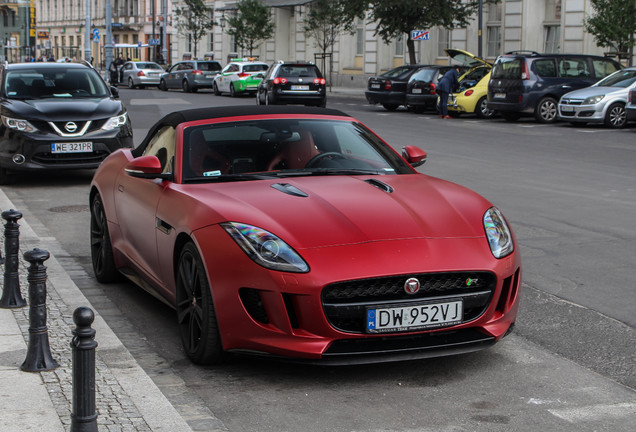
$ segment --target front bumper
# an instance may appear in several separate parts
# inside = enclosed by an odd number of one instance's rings
[[[604,110],[604,105],[581,105],[563,104],[559,103],[558,108],[558,118],[561,120],[571,122],[602,123],[605,117]]]
[[[516,320],[521,282],[520,256],[513,254],[501,260],[494,260],[481,253],[479,258],[460,251],[488,248],[485,239],[459,240],[426,240],[427,244],[436,243],[440,246],[440,259],[429,254],[426,264],[414,257],[404,257],[404,250],[421,250],[423,240],[393,241],[370,245],[352,245],[299,251],[310,265],[311,271],[302,275],[267,270],[253,263],[233,242],[227,234],[206,230],[196,241],[205,244],[213,240],[216,248],[227,251],[222,257],[207,248],[200,248],[211,280],[211,285],[223,347],[227,351],[285,358],[303,362],[341,364],[392,361],[454,354],[487,348],[502,338],[510,329]],[[340,285],[353,283],[363,287],[373,281],[391,278],[406,278],[414,275],[463,273],[467,268],[492,275],[493,283],[489,296],[469,320],[456,325],[423,330],[394,333],[366,333],[364,329],[366,308],[396,304],[404,300],[353,298],[334,302],[325,298],[326,288],[340,290]],[[421,301],[451,298],[458,293],[422,293]],[[394,253],[404,260],[384,259]],[[443,257],[454,256],[452,264]],[[239,273],[227,269],[242,269]]]
[[[86,135],[82,137],[66,138],[46,133],[25,133],[4,129],[4,133],[0,138],[0,167],[14,171],[37,170],[93,169],[98,167],[104,159],[114,151],[120,148],[134,148],[132,132],[128,122],[124,127],[110,131],[102,131]],[[80,143],[92,142],[93,152],[73,153],[63,153],[57,154],[52,152],[52,143]]]

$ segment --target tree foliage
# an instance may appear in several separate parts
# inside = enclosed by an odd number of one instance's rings
[[[265,40],[272,36],[274,32],[274,24],[270,14],[270,8],[262,3],[258,0],[240,0],[237,5],[238,9],[236,15],[230,16],[227,20],[229,30],[226,32],[233,37],[237,45],[243,50],[247,50],[250,56],[257,47]]]
[[[194,44],[194,56],[196,59],[198,45],[199,41],[208,31],[212,29],[215,24],[212,18],[213,10],[204,4],[204,0],[183,0],[184,5],[181,7],[175,5],[174,12],[176,19],[176,27],[179,33],[185,36],[190,35]]]
[[[367,3],[370,7],[370,19],[377,23],[376,33],[387,43],[401,36],[407,35],[407,47],[409,55],[409,60],[412,64],[416,62],[414,42],[410,38],[411,30],[427,30],[437,26],[449,29],[466,27],[471,20],[476,16],[479,0],[400,0],[371,0]],[[482,3],[496,3],[497,0],[486,0]]]
[[[634,34],[636,31],[636,0],[591,0],[592,6],[596,13],[595,15],[586,17],[585,26],[586,30],[594,36],[599,46],[609,48],[625,57],[626,55],[634,45]]]
[[[316,41],[316,45],[322,53],[328,53],[334,45],[337,38],[340,33],[348,33],[352,34],[356,31],[355,24],[355,17],[364,18],[364,10],[356,7],[356,3],[349,0],[316,0],[310,4],[310,9],[305,24],[305,32]]]

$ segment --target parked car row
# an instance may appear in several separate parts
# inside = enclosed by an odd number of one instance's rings
[[[143,88],[147,85],[156,85],[160,90],[180,89],[186,92],[196,92],[200,89],[212,89],[215,95],[228,94],[233,97],[246,94],[256,96],[256,105],[285,104],[297,104],[312,105],[324,107],[326,103],[326,80],[317,66],[311,62],[299,61],[279,61],[271,65],[251,58],[238,58],[233,60],[224,67],[216,60],[190,60],[177,62],[165,72],[158,64],[150,62],[127,62],[122,66],[119,80],[130,88]]]
[[[561,120],[577,124],[600,123],[613,128],[624,127],[629,120],[626,107],[630,90],[636,88],[636,68],[624,68],[617,62],[608,58],[588,55],[544,54],[524,51],[510,52],[497,58],[493,66],[465,51],[447,49],[448,55],[461,64],[464,72],[460,79],[460,89],[449,97],[448,112],[455,117],[467,113],[475,113],[478,118],[492,118],[497,112],[508,121],[514,121],[525,115],[534,117],[538,122],[551,123]],[[388,110],[395,110],[401,105],[414,112],[437,109],[437,83],[451,66],[427,65],[405,65],[393,69],[379,76],[369,78],[365,96],[370,104],[380,103]]]

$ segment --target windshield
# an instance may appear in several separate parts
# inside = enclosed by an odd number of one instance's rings
[[[380,76],[387,78],[405,78],[413,69],[413,67],[405,66],[401,66],[390,70]]]
[[[604,87],[613,87],[626,88],[630,86],[636,82],[636,70],[622,70],[624,71],[619,71],[609,76],[598,82],[595,86]]]
[[[384,175],[413,173],[412,169],[392,150],[371,132],[359,123],[339,120],[267,119],[186,127],[183,142],[183,165],[184,181],[234,181],[281,177],[342,174]]]
[[[69,68],[62,66],[54,68],[40,68],[36,66],[32,68],[7,71],[4,92],[6,97],[10,99],[73,98],[106,97],[110,96],[107,86],[94,69],[87,69]]]

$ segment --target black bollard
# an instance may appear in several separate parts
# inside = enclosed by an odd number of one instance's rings
[[[5,225],[5,255],[4,280],[4,287],[2,296],[0,303],[0,308],[17,308],[25,306],[26,302],[21,295],[20,289],[18,268],[19,238],[19,225],[16,221],[22,218],[22,214],[18,211],[12,209],[2,212],[2,216],[7,222]]]
[[[71,425],[71,432],[97,432],[97,418],[95,398],[96,385],[95,380],[95,349],[98,345],[94,338],[96,331],[90,327],[94,320],[94,313],[89,307],[78,307],[74,312],[73,317],[76,327],[72,332],[74,336],[71,343],[73,375],[72,379],[73,387]]]
[[[27,353],[27,357],[21,367],[22,371],[33,372],[37,372],[55,369],[60,365],[53,358],[50,351],[47,322],[46,297],[46,278],[47,280],[46,268],[42,263],[51,256],[48,251],[36,248],[25,253],[23,258],[31,264],[28,269],[29,295],[30,304],[29,315],[29,340]]]

